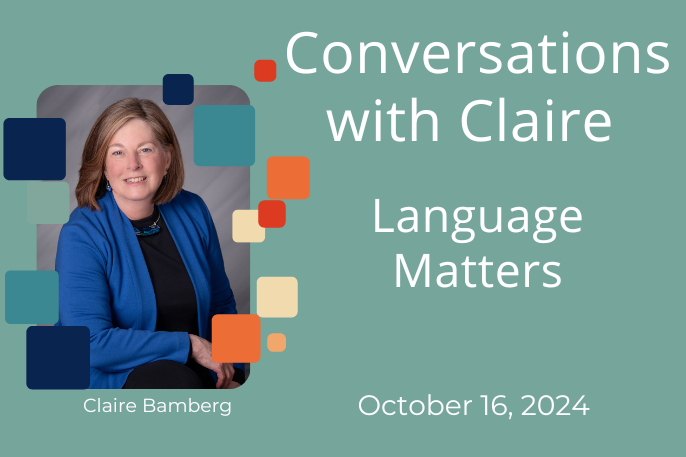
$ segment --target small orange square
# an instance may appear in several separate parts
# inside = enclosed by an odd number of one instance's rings
[[[287,199],[305,199],[309,197],[310,191],[310,160],[306,157],[270,157],[267,161],[267,194],[270,199],[280,200]]]
[[[212,357],[215,362],[222,363],[254,363],[259,361],[261,352],[260,341],[260,332],[261,322],[259,316],[248,314],[222,314],[213,316],[212,323]]]
[[[272,352],[283,352],[286,348],[286,335],[279,333],[273,333],[268,336],[267,344],[268,342],[268,350]]]

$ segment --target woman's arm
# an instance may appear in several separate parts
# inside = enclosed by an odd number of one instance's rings
[[[61,324],[68,326],[87,326],[90,331],[90,366],[106,372],[124,371],[149,362],[164,359],[186,363],[190,348],[190,341],[187,333],[179,332],[158,332],[143,330],[125,329],[113,327],[111,301],[106,272],[106,258],[96,245],[97,234],[92,236],[85,228],[78,225],[65,225],[60,233],[56,261],[56,270],[59,275],[59,313]],[[127,298],[132,306],[137,306],[137,297],[133,295]]]
[[[209,211],[203,201],[205,217],[209,230],[209,240],[207,252],[207,256],[211,274],[211,300],[209,314],[209,322],[211,325],[212,317],[217,314],[237,314],[235,298],[225,271],[223,258],[217,232]]]
[[[210,306],[208,321],[208,338],[211,342],[211,328],[212,318],[218,314],[237,314],[235,298],[225,271],[223,258],[217,232],[211,216],[207,207],[203,202],[202,207],[209,230],[209,239],[207,255],[211,273],[211,278],[212,296]],[[245,380],[243,363],[234,363],[232,368],[236,369],[235,380],[242,384]]]

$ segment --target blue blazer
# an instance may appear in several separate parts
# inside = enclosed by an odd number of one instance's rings
[[[76,208],[60,232],[56,260],[56,270],[59,275],[59,320],[56,325],[89,327],[90,333],[90,388],[121,388],[134,368],[146,363],[163,359],[186,363],[191,343],[186,332],[156,332],[156,300],[145,260],[130,221],[117,205],[113,195],[109,192],[98,201],[102,211]],[[170,202],[158,207],[180,253],[196,292],[200,338],[210,339],[212,317],[217,314],[236,314],[236,304],[225,270],[216,230],[208,209],[200,197],[187,191],[183,191]],[[243,369],[242,363],[235,366]]]

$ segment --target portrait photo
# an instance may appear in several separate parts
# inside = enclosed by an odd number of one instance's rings
[[[198,166],[194,151],[194,108],[198,105],[251,105],[247,94],[236,86],[195,86],[192,105],[165,105],[162,86],[51,86],[40,95],[37,106],[38,118],[63,118],[66,123],[66,175],[70,196],[69,221],[63,225],[45,224],[37,226],[37,270],[56,270],[59,278],[59,319],[56,326],[86,326],[90,333],[90,389],[223,389],[240,387],[249,376],[249,364],[216,363],[212,358],[212,317],[221,314],[248,314],[250,310],[250,243],[235,243],[232,237],[232,212],[250,208],[250,166]],[[222,150],[230,151],[233,143],[230,127],[220,135]]]

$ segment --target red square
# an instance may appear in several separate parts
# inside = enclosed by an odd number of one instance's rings
[[[254,76],[257,81],[262,82],[273,82],[276,78],[276,65],[275,61],[271,60],[257,60],[254,65]]]
[[[286,206],[284,202],[279,200],[264,200],[259,203],[258,208],[258,222],[261,227],[266,228],[280,228],[284,226],[286,222]]]

